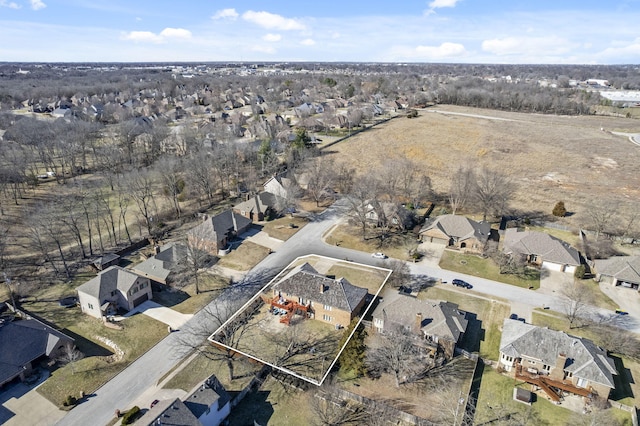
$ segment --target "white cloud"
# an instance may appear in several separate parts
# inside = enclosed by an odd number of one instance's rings
[[[189,30],[178,28],[165,28],[158,34],[148,31],[132,31],[122,35],[121,39],[137,42],[150,43],[154,43],[158,44],[166,42],[169,39],[190,39],[192,35]]]
[[[481,46],[483,51],[491,53],[498,56],[515,55],[529,56],[542,55],[544,56],[565,54],[580,46],[560,37],[551,36],[549,37],[508,37],[500,39],[494,39],[484,40]]]
[[[440,8],[444,8],[446,7],[451,8],[455,7],[459,0],[434,0],[429,3],[429,8],[432,9]]]
[[[31,8],[36,11],[42,9],[46,7],[46,4],[40,0],[30,0]]]
[[[256,45],[258,46],[254,46],[250,49],[253,51],[263,53],[272,54],[276,53],[276,49],[272,46],[266,46]]]
[[[261,38],[265,41],[272,42],[276,42],[281,40],[282,36],[279,34],[272,34],[270,33],[265,35]]]
[[[464,46],[458,43],[445,42],[438,46],[426,46],[422,45],[415,47],[416,56],[436,59],[443,58],[457,57],[466,54],[466,50]]]
[[[299,43],[305,46],[310,46],[315,45],[315,41],[312,39],[310,39],[308,38],[303,40]]]
[[[14,2],[9,2],[5,0],[0,0],[0,7],[6,7],[12,9],[20,9],[21,7],[21,6]]]
[[[121,36],[123,40],[130,40],[136,42],[142,42],[161,43],[163,42],[163,38],[155,33],[147,31],[132,31]]]
[[[165,29],[161,31],[159,35],[164,38],[174,38],[187,39],[191,38],[192,35],[190,31],[185,29],[179,28],[165,28]]]
[[[616,43],[617,47],[610,47],[601,52],[599,56],[601,56],[607,59],[613,59],[639,57],[640,55],[640,38],[636,38],[633,42],[626,44]]]
[[[292,19],[283,17],[283,16],[263,11],[258,12],[249,10],[242,15],[242,18],[247,21],[255,24],[267,29],[274,29],[283,31],[294,30],[304,30],[306,27],[299,21]]]
[[[219,10],[211,17],[215,20],[220,19],[227,19],[236,20],[239,15],[234,8],[229,8],[225,9]]]

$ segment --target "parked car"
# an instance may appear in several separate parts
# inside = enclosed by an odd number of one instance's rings
[[[377,253],[372,253],[371,257],[378,259],[386,259],[389,257],[383,253],[379,252],[375,252]]]
[[[514,313],[512,313],[509,317],[509,319],[514,320],[518,320],[518,315]]]
[[[152,408],[160,402],[158,401],[160,400],[156,399],[152,401],[150,405],[150,409]]]
[[[452,282],[452,284],[456,286],[465,288],[470,289],[473,287],[472,285],[462,280],[458,279],[453,279]]]
[[[628,312],[625,311],[620,309],[616,309],[616,314],[621,315],[628,315]]]

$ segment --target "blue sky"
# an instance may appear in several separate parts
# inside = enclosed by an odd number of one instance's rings
[[[227,61],[323,61],[547,64],[640,64],[640,0],[576,1],[485,0],[369,1],[327,0],[317,1],[216,1],[188,0],[184,2],[156,0],[0,0],[0,61],[58,62]]]

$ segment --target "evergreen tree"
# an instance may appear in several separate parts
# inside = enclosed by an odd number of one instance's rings
[[[554,207],[552,213],[554,216],[559,217],[565,217],[567,212],[563,201],[558,201]]]
[[[339,359],[340,369],[343,373],[350,372],[357,376],[362,376],[366,372],[365,357],[365,351],[366,349],[365,340],[367,333],[362,324],[360,324],[349,341],[341,354]],[[349,337],[356,326],[358,324],[359,318],[355,317],[351,322],[346,331],[345,331],[339,344],[339,348],[341,348]]]

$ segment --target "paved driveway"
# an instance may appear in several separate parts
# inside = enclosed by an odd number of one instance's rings
[[[29,386],[23,383],[17,383],[10,386],[0,394],[0,424],[7,426],[21,426],[25,425],[42,426],[47,426],[54,425],[64,417],[66,412],[60,410],[52,403],[37,392],[36,387]]]
[[[168,325],[174,330],[177,330],[193,316],[192,314],[183,314],[161,305],[153,301],[146,301],[123,316],[127,317],[131,316],[137,313],[141,313],[155,319]]]
[[[284,241],[274,238],[270,236],[265,231],[261,231],[246,237],[245,236],[244,240],[252,242],[261,246],[266,247],[274,251],[276,251],[284,242]]]

